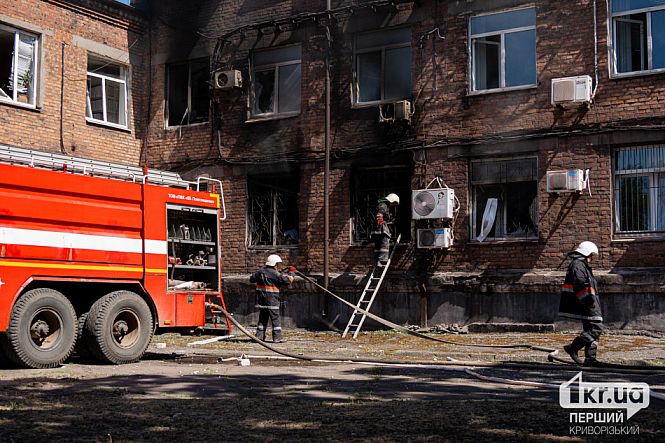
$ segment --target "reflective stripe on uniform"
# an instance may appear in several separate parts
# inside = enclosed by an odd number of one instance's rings
[[[585,288],[585,289],[581,291],[574,295],[579,299],[581,299],[587,297],[588,295],[592,295],[596,293],[595,292],[594,288],[590,287],[589,288]]]
[[[573,292],[573,285],[571,284],[564,284],[562,288],[562,292]]]
[[[255,307],[261,309],[273,309],[278,310],[279,308],[279,306],[275,306],[263,305],[256,304]]]
[[[268,292],[271,293],[279,293],[279,288],[275,286],[269,285],[257,285],[255,290]]]

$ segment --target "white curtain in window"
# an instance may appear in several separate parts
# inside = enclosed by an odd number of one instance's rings
[[[487,237],[491,231],[495,221],[498,205],[498,198],[488,198],[483,215],[480,232],[477,237],[478,242],[483,242]]]
[[[633,71],[631,60],[631,24],[623,21],[616,21],[616,30],[615,47],[616,54],[617,72],[629,72]]]
[[[481,43],[477,41],[474,41],[474,80],[475,80],[474,89],[479,90],[487,89],[487,45]]]

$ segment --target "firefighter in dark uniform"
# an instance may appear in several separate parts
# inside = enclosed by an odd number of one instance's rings
[[[387,263],[389,256],[390,241],[394,233],[394,225],[398,206],[400,201],[398,195],[391,193],[384,198],[380,199],[377,206],[375,218],[376,222],[372,235],[374,242],[374,252],[377,266],[383,266]]]
[[[592,272],[591,263],[598,254],[598,247],[590,241],[584,241],[573,251],[568,254],[571,259],[562,289],[559,311],[559,316],[581,320],[583,331],[568,345],[564,346],[564,350],[576,363],[591,366],[597,364],[597,342],[602,333],[602,314],[598,291],[597,282]],[[585,358],[584,362],[579,358],[578,353],[583,347],[585,351]]]
[[[278,255],[272,254],[267,259],[264,267],[260,269],[250,276],[250,282],[256,283],[256,307],[259,308],[259,319],[255,336],[261,340],[265,340],[268,320],[272,322],[272,334],[273,342],[279,343],[284,342],[280,320],[279,312],[280,306],[280,288],[290,285],[294,279],[295,268],[291,267],[289,274],[283,274],[279,272],[282,260]]]

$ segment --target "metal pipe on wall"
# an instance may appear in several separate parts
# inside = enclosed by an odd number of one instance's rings
[[[331,148],[330,131],[330,91],[331,87],[330,72],[330,56],[331,46],[330,15],[328,15],[325,28],[326,34],[325,67],[326,72],[325,83],[325,154],[324,177],[324,254],[323,258],[324,276],[324,287],[328,289],[329,279],[329,238],[330,234],[329,217],[329,198],[330,176],[330,152]],[[326,293],[324,300],[322,314],[324,318],[328,315],[328,297]],[[327,0],[326,11],[331,11],[331,0]]]

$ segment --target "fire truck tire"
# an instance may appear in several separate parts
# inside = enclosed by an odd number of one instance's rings
[[[14,363],[22,367],[39,369],[56,367],[62,364],[71,354],[74,348],[77,330],[77,319],[75,311],[69,300],[61,293],[55,290],[47,288],[37,288],[27,292],[18,299],[13,308],[8,328],[2,340],[2,344],[5,355]]]
[[[78,317],[78,331],[77,338],[75,346],[74,351],[78,357],[85,361],[92,360],[93,357],[89,349],[89,343],[91,340],[89,333],[86,332],[85,327],[86,322],[90,312],[85,312]]]
[[[94,358],[104,363],[121,364],[136,362],[142,357],[150,342],[153,332],[153,320],[151,311],[147,304],[138,294],[128,291],[121,290],[110,293],[95,302],[91,308],[84,329],[84,337],[87,333],[91,340],[87,340],[88,347]]]

